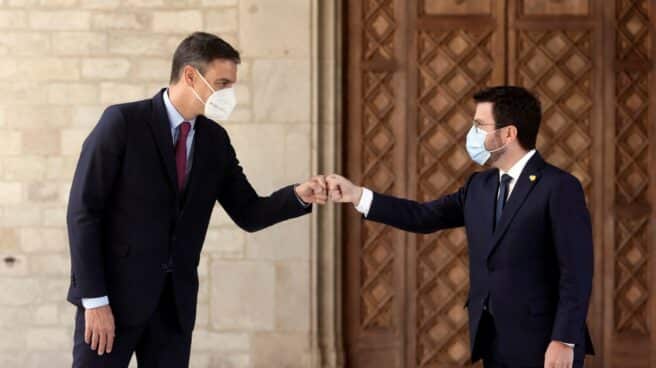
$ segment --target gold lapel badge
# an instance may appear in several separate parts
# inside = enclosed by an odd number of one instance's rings
[[[535,182],[537,178],[536,175],[531,175],[530,174],[529,179],[531,182]]]

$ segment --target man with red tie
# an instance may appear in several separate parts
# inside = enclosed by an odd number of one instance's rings
[[[325,203],[327,197],[324,178],[319,175],[302,184],[287,186],[266,197],[259,196],[247,180],[226,131],[219,123],[227,120],[236,104],[234,89],[240,57],[238,51],[217,36],[198,32],[184,39],[175,51],[169,86],[150,99],[108,107],[84,143],[72,185],[67,215],[72,269],[68,300],[78,307],[74,337],[74,367],[126,367],[135,352],[140,367],[188,367],[192,332],[195,320],[198,285],[197,266],[214,204],[218,201],[237,225],[249,232],[257,231],[277,223],[309,213],[313,203]]]

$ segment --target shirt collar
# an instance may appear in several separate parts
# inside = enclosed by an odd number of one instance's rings
[[[176,129],[181,124],[186,121],[190,122],[191,126],[191,130],[193,130],[195,125],[196,117],[190,120],[186,120],[178,111],[172,103],[168,95],[168,89],[166,89],[163,94],[163,98],[165,107],[167,111],[167,116],[168,116],[171,129]]]
[[[500,169],[499,172],[500,179],[504,174],[508,174],[510,176],[514,179],[517,179],[521,174],[531,157],[535,154],[536,150],[534,148],[528,152],[518,161],[506,172]]]

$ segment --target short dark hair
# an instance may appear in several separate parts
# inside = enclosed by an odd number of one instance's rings
[[[205,68],[207,64],[217,59],[227,59],[239,64],[241,61],[239,52],[228,43],[219,37],[210,33],[200,32],[195,32],[184,39],[177,48],[173,56],[172,66],[170,80],[171,85],[179,81],[181,70],[187,65],[191,65],[197,68],[201,74],[205,74]]]
[[[541,118],[541,106],[540,102],[536,96],[524,88],[513,86],[498,86],[484,89],[476,93],[473,97],[476,103],[489,102],[493,103],[493,115],[495,122],[496,129],[512,125],[517,126],[517,135],[520,145],[527,150],[535,149]]]

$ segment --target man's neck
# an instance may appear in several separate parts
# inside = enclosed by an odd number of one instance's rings
[[[519,149],[515,151],[508,151],[495,162],[494,166],[504,172],[507,172],[519,161],[529,152],[523,149]]]
[[[192,120],[198,116],[193,112],[193,108],[184,101],[189,101],[188,97],[182,90],[179,85],[170,85],[168,88],[168,96],[172,104],[184,119],[188,120]]]

